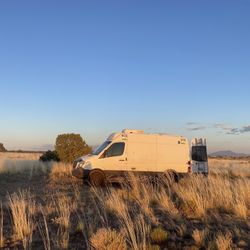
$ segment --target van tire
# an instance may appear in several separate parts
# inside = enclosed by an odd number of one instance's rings
[[[92,170],[89,174],[89,183],[93,186],[97,187],[105,185],[106,180],[105,173],[104,175],[103,171],[99,170]]]
[[[164,182],[165,182],[171,185],[174,183],[178,183],[179,181],[179,177],[178,173],[173,170],[168,170],[163,173]]]

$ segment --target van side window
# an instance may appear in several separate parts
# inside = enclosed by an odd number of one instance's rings
[[[105,152],[103,156],[103,158],[118,156],[123,155],[125,146],[125,143],[123,142],[118,142],[120,143],[115,143],[110,146]]]

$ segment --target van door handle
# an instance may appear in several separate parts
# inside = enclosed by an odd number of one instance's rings
[[[127,158],[123,159],[118,160],[120,161],[127,161]]]
[[[136,170],[136,168],[134,167],[132,168],[130,169],[132,170]]]

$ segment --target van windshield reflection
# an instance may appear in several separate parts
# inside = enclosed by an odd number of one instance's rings
[[[105,141],[104,143],[100,145],[97,149],[94,150],[92,154],[94,155],[98,155],[112,142],[110,141]]]

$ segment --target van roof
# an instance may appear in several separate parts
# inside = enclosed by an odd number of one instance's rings
[[[126,136],[134,134],[135,135],[152,135],[167,136],[173,138],[183,138],[187,139],[185,137],[178,135],[173,135],[165,133],[144,133],[144,131],[142,130],[129,129],[126,129],[122,130],[122,132],[117,133],[113,133],[106,139],[109,140],[113,140],[117,137],[119,136],[123,136],[127,137]]]
[[[166,133],[145,133],[144,130],[128,129],[123,129],[122,132],[122,134],[138,134],[153,135],[165,135],[171,137],[184,137],[179,135],[174,135]]]

